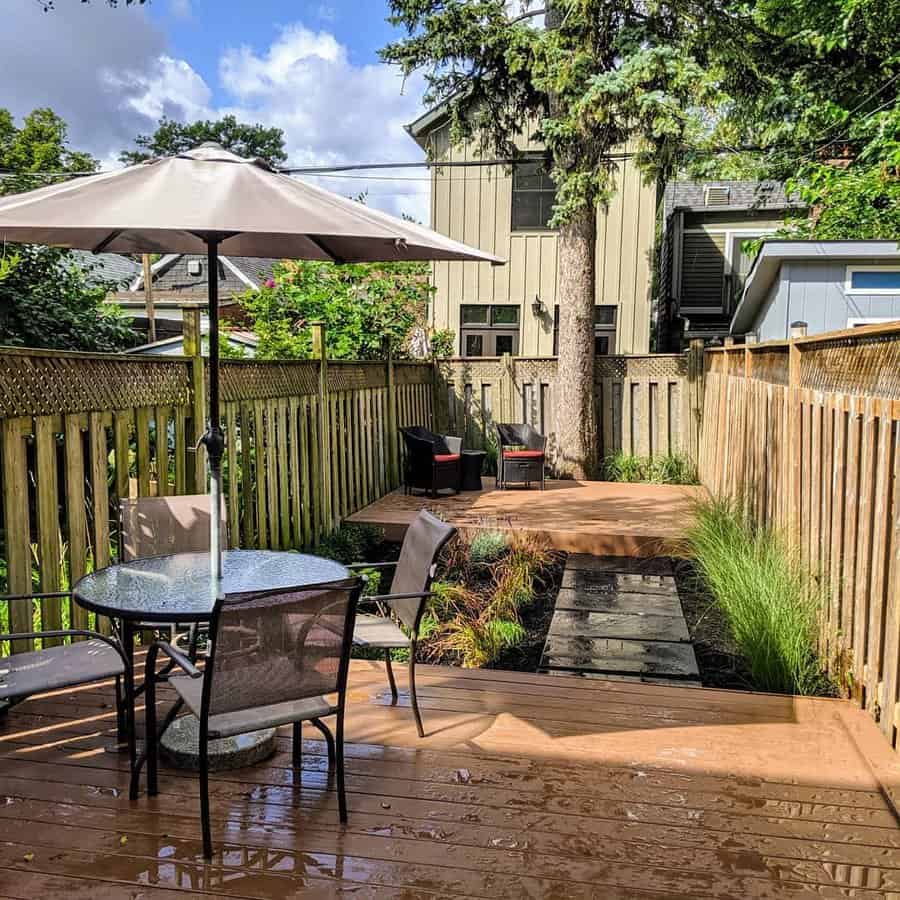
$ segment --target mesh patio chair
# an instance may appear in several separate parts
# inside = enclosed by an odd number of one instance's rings
[[[121,553],[123,561],[177,553],[208,552],[210,548],[210,505],[209,494],[121,499],[120,504],[121,538]],[[223,497],[222,509],[221,546],[227,547],[227,516]],[[202,622],[190,629],[186,636],[193,656],[197,631],[205,627]],[[174,625],[162,625],[170,633],[172,640],[180,643],[181,637],[176,637]],[[160,623],[149,623],[144,626],[150,630],[160,630]]]
[[[15,653],[0,660],[0,712],[6,710],[36,694],[73,687],[98,681],[115,680],[118,740],[127,740],[130,764],[134,765],[136,752],[131,691],[133,682],[129,660],[121,644],[116,638],[86,629],[61,629],[0,634],[0,642],[17,640],[83,638],[79,641],[63,642],[38,650]],[[41,594],[2,596],[0,601],[71,597],[67,591]]]
[[[329,584],[230,595],[216,602],[210,623],[211,649],[203,672],[187,656],[165,641],[156,641],[150,647],[146,662],[146,731],[148,796],[158,794],[156,704],[156,657],[161,651],[184,673],[166,679],[199,722],[199,745],[201,812],[204,857],[212,858],[209,800],[208,741],[293,723],[293,766],[299,771],[302,760],[302,721],[311,721],[323,734],[327,744],[330,776],[336,771],[340,821],[347,822],[343,749],[343,737],[346,688],[356,608],[362,582],[358,577]],[[321,719],[336,716],[334,735]],[[136,767],[131,778],[136,782],[140,773]]]
[[[502,490],[510,484],[525,484],[529,486],[531,482],[539,482],[543,491],[545,486],[545,459],[546,437],[526,423],[504,424],[495,424],[498,440],[497,487]]]
[[[451,489],[459,493],[461,485],[461,455],[462,439],[457,437],[437,435],[422,427],[417,426],[399,429],[404,441],[405,454],[403,470],[404,474],[404,491],[408,494],[413,490],[423,490],[437,497],[439,490]]]
[[[409,648],[409,675],[410,697],[419,737],[425,736],[417,699],[415,679],[415,659],[421,619],[426,609],[440,551],[456,533],[457,529],[423,509],[406,531],[399,559],[395,562],[353,564],[350,569],[395,569],[389,593],[365,598],[365,602],[377,602],[388,608],[390,616],[363,614],[357,616],[354,641],[357,645],[384,650],[386,669],[394,705],[399,700],[391,662],[391,649]]]

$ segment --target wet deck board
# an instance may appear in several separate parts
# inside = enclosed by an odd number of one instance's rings
[[[382,527],[392,539],[399,539],[420,509],[429,509],[461,529],[476,530],[488,528],[540,534],[555,548],[569,553],[650,557],[672,550],[684,536],[684,530],[691,517],[694,502],[704,491],[699,487],[587,481],[547,481],[546,490],[515,488],[497,491],[492,478],[483,478],[485,490],[431,498],[420,495],[407,496],[399,489],[350,516],[348,521]]]
[[[401,703],[391,707],[382,665],[359,661],[351,667],[347,753],[350,823],[341,829],[320,740],[306,740],[301,774],[290,768],[290,740],[285,730],[273,760],[246,770],[211,776],[215,860],[208,866],[200,860],[197,776],[163,769],[158,799],[128,802],[124,761],[106,750],[114,729],[111,684],[31,700],[13,710],[0,726],[0,897],[32,898],[213,897],[428,897],[432,896],[622,898],[828,897],[883,898],[900,889],[900,830],[887,798],[900,780],[900,767],[872,721],[845,702],[643,684],[420,666],[419,680],[427,738],[417,739],[401,671]]]

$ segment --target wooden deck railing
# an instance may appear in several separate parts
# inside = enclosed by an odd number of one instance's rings
[[[680,453],[696,459],[699,438],[702,368],[702,342],[686,354],[658,354],[638,356],[601,356],[595,362],[595,390],[599,459],[618,451],[644,456]],[[442,428],[465,437],[473,446],[481,446],[491,431],[493,422],[527,422],[549,437],[549,446],[553,450],[556,358],[526,358],[507,356],[495,358],[441,360],[438,366],[437,418]]]
[[[699,464],[701,480],[713,493],[741,497],[758,522],[781,528],[811,570],[822,578],[830,592],[830,605],[822,612],[820,642],[829,664],[852,674],[852,692],[896,745],[900,714],[900,425],[900,322],[777,342],[708,350]]]
[[[192,357],[153,357],[0,349],[0,489],[2,493],[2,558],[7,566],[0,593],[55,592],[69,587],[90,568],[106,566],[117,551],[119,497],[206,492],[205,454],[194,449],[206,419],[205,365],[189,327],[186,343]],[[320,351],[317,360],[291,362],[229,361],[222,364],[222,398],[227,447],[224,471],[230,543],[247,547],[298,548],[315,544],[346,516],[397,486],[399,478],[398,426],[432,422],[433,367],[425,362],[329,362]],[[13,631],[31,631],[33,601],[11,601],[10,622]],[[42,626],[60,627],[68,608],[64,599],[41,600]],[[87,614],[76,606],[70,611],[74,626],[86,626]],[[315,346],[324,345],[320,331]]]

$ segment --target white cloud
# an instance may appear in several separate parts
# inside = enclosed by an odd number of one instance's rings
[[[186,20],[192,18],[193,13],[191,0],[169,0],[169,9],[171,14],[177,19]]]
[[[17,77],[0,82],[0,103],[19,118],[37,106],[50,106],[69,122],[72,146],[88,150],[108,165],[139,134],[151,131],[162,115],[185,121],[232,113],[243,121],[277,126],[284,130],[289,161],[296,166],[419,159],[422,154],[402,128],[419,114],[422,83],[413,79],[404,86],[398,72],[380,64],[354,65],[346,48],[327,30],[314,31],[298,23],[282,28],[270,46],[261,51],[244,45],[224,50],[218,68],[220,102],[215,103],[213,89],[189,63],[172,55],[164,34],[139,6],[108,7],[104,2],[59,4],[54,12],[44,14],[35,3],[21,2],[8,9],[0,37],[0,57]],[[370,204],[428,222],[428,181],[358,179],[317,179],[324,186],[350,196],[368,188]],[[191,12],[190,0],[170,0],[169,11]],[[386,174],[425,178],[425,169]]]

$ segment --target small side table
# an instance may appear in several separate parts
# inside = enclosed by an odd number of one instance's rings
[[[462,456],[461,463],[462,472],[461,479],[461,491],[481,491],[482,487],[481,474],[486,453],[484,451],[472,450],[463,450],[461,456]]]

